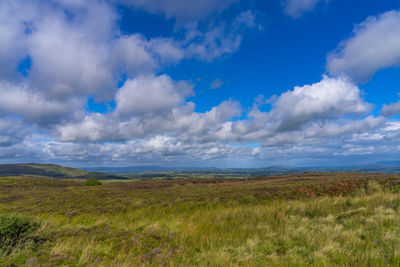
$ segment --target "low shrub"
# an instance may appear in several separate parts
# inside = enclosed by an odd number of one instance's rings
[[[28,218],[24,216],[18,214],[12,213],[14,214],[0,214],[0,252],[5,253],[9,253],[16,247],[22,245],[29,240],[29,236],[38,229],[39,223],[35,222]]]
[[[95,186],[102,185],[102,182],[98,180],[95,178],[89,178],[91,179],[87,179],[84,184],[84,185],[89,186]]]

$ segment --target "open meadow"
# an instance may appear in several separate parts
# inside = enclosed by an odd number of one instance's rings
[[[0,178],[0,266],[233,266],[383,266],[400,264],[400,176],[375,174],[305,174],[246,179],[187,179],[109,183],[97,186],[84,186],[84,181],[10,177]]]

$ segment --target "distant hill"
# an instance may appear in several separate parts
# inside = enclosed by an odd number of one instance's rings
[[[77,179],[97,178],[98,179],[127,179],[126,177],[122,176],[100,173],[102,172],[92,172],[80,169],[68,167],[63,166],[54,164],[42,164],[28,163],[26,164],[0,164],[0,177],[9,176],[40,176],[64,179],[70,178]]]
[[[140,179],[163,178],[194,177],[206,176],[225,177],[246,177],[269,176],[307,172],[312,173],[331,172],[342,173],[375,173],[398,174],[400,173],[400,161],[379,161],[381,162],[356,165],[331,167],[333,166],[319,167],[301,167],[279,166],[275,166],[260,168],[238,168],[188,167],[172,167],[150,166],[109,167],[96,167],[84,168],[85,170],[99,172],[114,175],[128,176],[131,178]]]
[[[0,164],[0,177],[9,176],[39,176],[63,179],[85,179],[92,178],[103,179],[169,179],[186,178],[239,178],[265,176],[269,176],[307,172],[311,173],[328,172],[377,173],[396,174],[400,174],[400,165],[398,161],[388,161],[369,164],[340,167],[296,167],[275,166],[263,168],[235,168],[227,169],[213,168],[177,167],[145,166],[119,167],[95,167],[82,169],[78,168],[74,168],[53,164],[37,164],[33,163],[19,164]]]
[[[119,174],[127,173],[148,172],[149,172],[172,171],[176,169],[172,168],[171,168],[156,166],[130,166],[128,167],[85,167],[84,169],[88,171],[92,171],[104,173],[121,173]]]

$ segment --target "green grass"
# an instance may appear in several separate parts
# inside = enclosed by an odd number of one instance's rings
[[[64,175],[67,177],[71,177],[84,176],[89,174],[89,172],[81,169],[74,168],[53,164],[23,164],[25,165],[34,168],[44,170],[48,172],[50,172],[59,173]]]
[[[102,185],[102,182],[101,182],[95,178],[89,178],[91,179],[87,179],[84,183],[84,185],[89,186],[97,186]]]
[[[40,227],[30,234],[32,240],[29,245],[15,248],[11,253],[0,255],[0,267],[12,264],[23,266],[28,263],[32,266],[157,266],[161,265],[176,266],[333,266],[383,266],[400,264],[400,176],[382,175],[329,174],[303,174],[264,179],[195,179],[168,181],[143,181],[127,183],[112,183],[94,187],[84,186],[82,182],[74,181],[32,178],[0,178],[0,214],[15,213],[40,223]]]

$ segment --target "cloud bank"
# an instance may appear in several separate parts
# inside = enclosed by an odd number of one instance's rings
[[[0,159],[6,161],[13,158],[19,161],[52,161],[76,163],[120,165],[154,163],[179,165],[247,159],[260,165],[301,158],[319,158],[323,155],[338,156],[375,154],[384,153],[398,141],[400,128],[397,122],[386,117],[400,113],[399,103],[394,103],[383,107],[381,116],[371,115],[375,106],[365,100],[357,81],[367,79],[380,69],[398,65],[400,60],[399,40],[399,11],[392,11],[370,18],[357,26],[352,37],[342,42],[327,58],[327,73],[319,82],[290,88],[266,102],[262,96],[256,99],[252,107],[245,107],[236,99],[227,99],[203,112],[198,111],[193,100],[195,84],[191,81],[174,80],[165,70],[168,66],[190,60],[209,62],[221,59],[238,51],[248,31],[258,29],[257,18],[253,11],[240,12],[226,21],[219,21],[209,25],[204,18],[221,13],[239,1],[184,1],[176,0],[154,1],[99,1],[95,0],[75,1],[4,0],[0,2],[0,132]],[[119,16],[115,2],[137,10],[164,15],[180,23],[175,36],[148,37],[139,32],[129,34],[121,32],[118,22]],[[312,9],[321,1],[300,1],[290,0],[285,3],[285,12],[295,18]],[[99,103],[106,103],[111,107],[102,113],[88,108],[89,100]],[[224,81],[217,79],[209,86],[214,89],[221,87]]]

